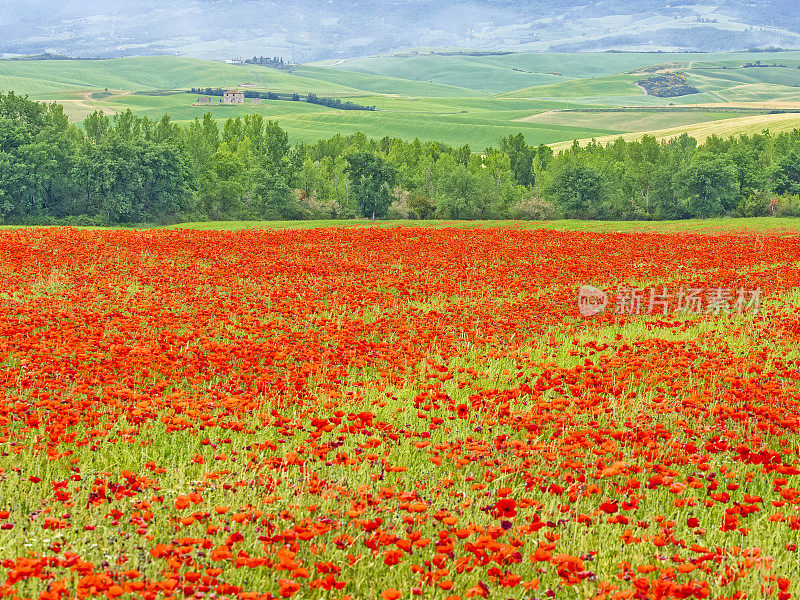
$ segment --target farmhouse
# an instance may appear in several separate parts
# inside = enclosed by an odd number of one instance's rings
[[[226,90],[223,95],[223,103],[228,104],[244,104],[244,92],[237,90]]]
[[[209,96],[204,96],[199,98],[198,99],[198,104],[210,104],[211,102],[211,97]]]

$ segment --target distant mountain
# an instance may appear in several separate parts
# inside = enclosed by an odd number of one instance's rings
[[[0,0],[0,55],[35,54],[46,52],[82,57],[111,57],[141,54],[182,54],[203,58],[221,59],[259,55],[280,56],[296,62],[377,54],[418,47],[479,48],[493,50],[548,50],[571,51],[602,50],[739,50],[763,47],[800,47],[800,14],[796,0],[675,0],[660,2],[653,0],[529,0],[525,2],[505,0],[297,0],[293,2],[266,0],[13,0]]]

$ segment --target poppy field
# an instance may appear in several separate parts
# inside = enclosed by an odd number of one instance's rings
[[[488,229],[364,228],[244,231],[19,229],[0,233],[0,526],[0,598],[270,599],[661,598],[797,598],[800,583],[800,236],[789,233],[609,233],[492,228]],[[609,310],[587,319],[579,315],[576,294],[585,283],[609,290],[660,285],[761,290],[758,311],[621,315]]]

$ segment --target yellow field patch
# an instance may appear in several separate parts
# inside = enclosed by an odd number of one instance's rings
[[[703,143],[707,138],[715,134],[724,137],[735,135],[760,133],[766,130],[776,133],[800,128],[800,114],[769,114],[740,117],[652,131],[636,132],[598,137],[595,141],[602,144],[607,144],[621,137],[627,141],[640,139],[645,135],[651,135],[660,140],[673,138],[685,133],[697,139],[699,143]],[[549,146],[556,151],[568,149],[574,142],[559,142]],[[577,141],[582,145],[589,143],[592,139],[582,139]]]

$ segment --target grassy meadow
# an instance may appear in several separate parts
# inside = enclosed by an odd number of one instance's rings
[[[111,114],[129,109],[156,119],[167,113],[175,121],[188,121],[209,112],[218,120],[254,112],[279,121],[293,142],[308,141],[359,131],[378,138],[388,135],[406,139],[439,140],[455,146],[465,144],[480,149],[497,143],[498,138],[521,131],[529,144],[556,144],[594,138],[606,140],[619,136],[634,137],[650,131],[663,138],[686,132],[700,138],[715,133],[756,132],[768,127],[774,131],[800,126],[800,115],[766,115],[773,110],[800,110],[800,52],[707,54],[627,53],[562,54],[524,53],[490,56],[459,56],[402,54],[304,64],[291,73],[252,65],[238,65],[171,56],[139,57],[109,60],[51,61],[0,61],[0,89],[25,94],[36,100],[62,103],[70,119],[77,122],[96,109]],[[197,99],[184,91],[192,87],[234,87],[247,82],[264,91],[309,93],[377,106],[376,112],[334,110],[302,102],[264,101],[259,105],[223,106],[216,102],[205,106],[194,105]],[[634,82],[657,67],[681,71],[700,93],[676,98],[662,98],[646,95]],[[625,113],[593,110],[627,107]],[[744,67],[756,61],[775,66]]]

